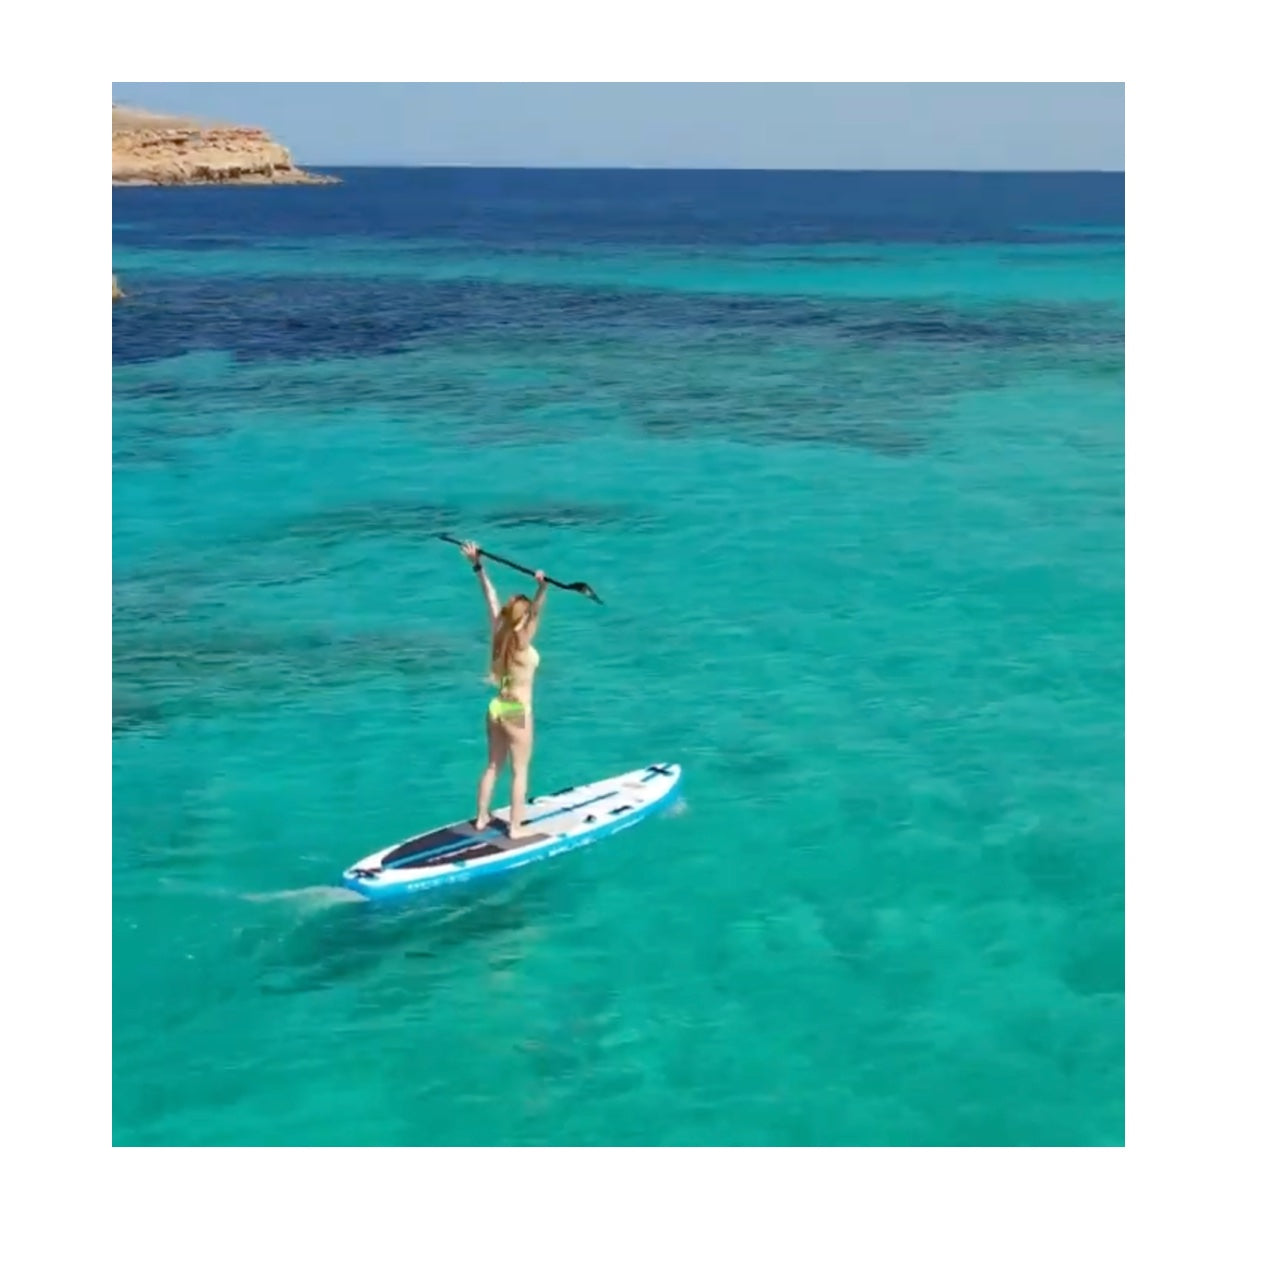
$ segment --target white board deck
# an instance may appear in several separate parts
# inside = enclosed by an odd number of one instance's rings
[[[420,892],[523,866],[593,842],[631,826],[668,806],[678,795],[682,772],[679,765],[661,764],[536,798],[526,804],[525,834],[514,842],[506,836],[508,809],[495,810],[495,822],[483,833],[476,833],[471,818],[436,828],[369,855],[343,873],[343,884],[369,898],[382,899]]]

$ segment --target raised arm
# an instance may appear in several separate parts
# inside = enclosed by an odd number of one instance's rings
[[[538,588],[531,602],[530,617],[528,625],[524,630],[526,643],[531,643],[536,634],[547,594],[548,586],[543,572],[539,569],[535,574],[538,584]]]
[[[479,550],[474,543],[468,542],[462,545],[462,553],[470,562],[476,575],[479,579],[485,598],[489,614],[491,625],[496,624],[500,611],[500,604],[497,594],[482,565]]]

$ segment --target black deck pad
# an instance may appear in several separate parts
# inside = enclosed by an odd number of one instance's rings
[[[394,851],[384,859],[383,866],[398,869],[413,869],[483,858],[501,852],[507,852],[544,841],[551,838],[543,833],[531,833],[513,841],[496,830],[490,829],[484,837],[477,837],[471,823],[463,823],[447,830],[453,839],[435,841],[426,848],[414,850],[409,847],[419,842],[415,841]],[[442,833],[430,833],[434,836]]]
[[[405,865],[421,865],[421,861],[415,861],[415,856],[459,847],[465,842],[478,843],[489,836],[477,835],[472,822],[462,822],[419,835],[389,850],[384,856],[381,863],[382,867]]]

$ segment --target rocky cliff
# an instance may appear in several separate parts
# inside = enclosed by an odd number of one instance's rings
[[[112,114],[112,184],[143,185],[329,183],[338,179],[297,169],[288,151],[261,129],[208,123],[114,106]]]

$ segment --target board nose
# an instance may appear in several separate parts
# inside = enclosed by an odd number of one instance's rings
[[[644,780],[648,781],[657,776],[676,777],[680,776],[680,766],[661,762],[660,764],[652,764],[646,769]]]

